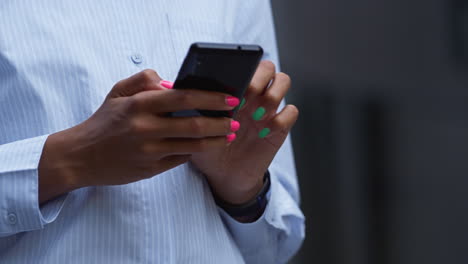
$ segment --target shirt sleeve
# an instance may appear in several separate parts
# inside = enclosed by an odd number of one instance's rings
[[[247,263],[285,263],[298,251],[305,237],[305,218],[299,207],[299,191],[290,137],[288,137],[278,152],[269,168],[271,180],[271,186],[268,195],[268,203],[264,213],[258,220],[252,223],[239,223],[220,208],[219,209],[222,219],[231,233]],[[232,43],[245,43],[260,44],[264,50],[264,58],[273,61],[279,70],[279,63],[270,2],[266,0],[254,0],[250,1],[238,1],[239,5],[236,11],[236,18],[232,26]],[[285,106],[284,100],[279,109]]]
[[[54,221],[62,208],[66,195],[61,196],[56,199],[49,202],[40,207],[38,199],[38,165],[47,136],[47,135],[36,137],[5,144],[0,146],[0,237],[4,237],[27,231],[37,230]]]

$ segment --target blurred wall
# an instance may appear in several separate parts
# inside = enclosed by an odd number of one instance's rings
[[[301,251],[291,263],[380,263],[468,263],[468,154],[468,0],[355,0],[351,1],[323,0],[284,1],[272,0],[282,67],[293,79],[293,87],[288,99],[301,109],[301,117],[292,134],[302,194],[302,207],[307,219],[307,238]]]

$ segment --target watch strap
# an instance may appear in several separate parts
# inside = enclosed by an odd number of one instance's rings
[[[242,220],[257,219],[263,212],[266,207],[267,203],[267,194],[270,188],[271,183],[270,178],[270,174],[268,170],[264,176],[264,183],[262,188],[253,199],[245,203],[238,205],[231,204],[224,201],[215,196],[215,200],[216,204],[232,217],[237,218],[241,218]]]

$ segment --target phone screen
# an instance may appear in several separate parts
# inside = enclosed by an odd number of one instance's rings
[[[257,45],[224,44],[210,43],[196,43],[192,44],[180,70],[174,85],[174,89],[196,89],[223,92],[242,99],[245,92],[261,59],[263,52],[262,48]],[[233,111],[211,111],[200,109],[189,111],[184,111],[173,113],[173,116],[194,116],[201,115],[217,117],[234,117],[237,109]]]

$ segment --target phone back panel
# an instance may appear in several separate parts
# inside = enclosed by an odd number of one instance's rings
[[[195,43],[192,44],[180,70],[178,76],[174,85],[174,89],[198,89],[202,90],[223,92],[242,99],[247,88],[260,61],[263,54],[263,49],[257,45],[222,44],[212,43]],[[194,116],[201,115],[217,117],[234,117],[237,110],[231,111],[211,111],[200,109],[190,111],[184,111],[173,113],[173,116]]]

